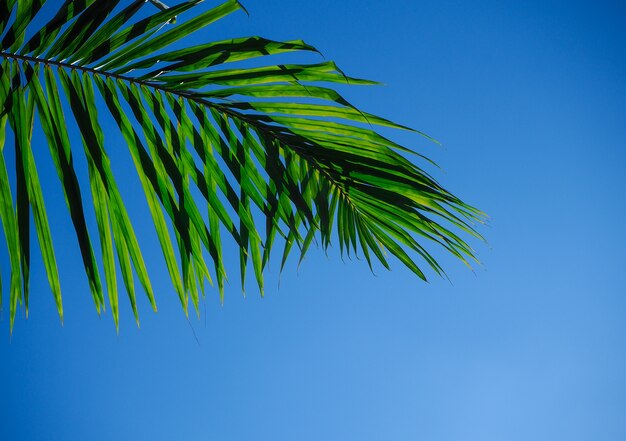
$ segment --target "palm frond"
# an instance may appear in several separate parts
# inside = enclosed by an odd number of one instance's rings
[[[373,126],[411,130],[356,108],[326,83],[364,85],[377,83],[347,76],[332,62],[308,64],[271,64],[277,54],[283,57],[295,52],[316,53],[316,49],[300,40],[282,42],[256,37],[237,38],[188,46],[177,43],[243,7],[237,0],[230,0],[208,9],[198,0],[185,1],[169,7],[158,1],[66,0],[52,18],[39,29],[31,29],[39,12],[45,10],[45,0],[1,0],[0,19],[0,212],[10,263],[9,307],[11,329],[19,302],[28,308],[32,216],[41,253],[59,315],[63,318],[61,291],[51,232],[31,142],[35,120],[45,136],[75,231],[89,285],[98,314],[109,304],[117,328],[119,322],[118,267],[136,319],[138,315],[134,274],[155,310],[156,303],[146,265],[109,158],[106,135],[99,122],[112,117],[125,141],[141,184],[174,290],[187,314],[190,299],[196,310],[206,281],[215,282],[222,299],[226,274],[223,258],[223,241],[230,235],[239,249],[242,286],[249,266],[263,294],[263,273],[275,245],[282,247],[281,270],[295,245],[302,259],[316,237],[325,249],[336,239],[342,253],[361,253],[371,267],[376,259],[389,269],[386,253],[394,256],[425,281],[424,265],[441,276],[445,272],[425,246],[435,243],[465,262],[476,259],[463,234],[481,238],[474,228],[485,216],[447,191],[405,154],[414,154],[420,162],[428,159],[378,133]],[[97,231],[89,231],[83,193],[88,187],[80,182],[73,157],[80,154],[85,156]],[[13,133],[16,162],[12,176],[5,161],[6,133]],[[68,131],[80,133],[83,148],[71,144]],[[257,58],[253,67],[244,63]]]

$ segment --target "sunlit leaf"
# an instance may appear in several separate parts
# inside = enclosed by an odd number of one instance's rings
[[[468,264],[477,259],[468,239],[482,239],[476,228],[486,216],[446,190],[427,170],[438,170],[414,148],[393,141],[392,130],[402,130],[433,140],[425,134],[353,106],[330,85],[370,85],[376,82],[347,75],[333,61],[284,62],[293,53],[318,57],[317,49],[299,40],[281,42],[256,36],[200,41],[198,32],[244,7],[236,0],[228,0],[220,4],[191,0],[168,6],[160,2],[138,0],[66,1],[57,6],[40,0],[0,1],[0,215],[10,267],[9,304],[11,329],[20,303],[28,310],[31,272],[31,219],[59,315],[63,318],[61,290],[53,240],[55,228],[48,219],[44,189],[51,179],[40,174],[39,151],[47,144],[75,233],[88,283],[98,314],[109,304],[116,328],[123,313],[118,297],[119,273],[135,318],[139,324],[141,298],[134,285],[137,279],[152,307],[156,310],[156,295],[168,289],[153,290],[149,268],[153,259],[144,260],[145,245],[138,239],[137,230],[152,222],[173,290],[187,315],[190,301],[197,313],[208,283],[213,284],[223,302],[227,272],[224,247],[232,244],[238,249],[242,290],[251,272],[262,295],[266,289],[263,273],[272,259],[272,249],[279,248],[281,272],[293,251],[301,263],[314,244],[338,247],[341,254],[364,259],[374,272],[378,264],[388,269],[393,257],[425,281],[428,273],[446,276],[434,252],[439,248]],[[130,218],[124,179],[115,165],[127,149],[145,197],[150,220]],[[119,133],[126,144],[121,149],[111,143]],[[106,293],[99,275],[103,269]],[[32,136],[39,128],[44,137]]]

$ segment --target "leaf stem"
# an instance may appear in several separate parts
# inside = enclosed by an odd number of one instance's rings
[[[280,142],[281,144],[290,148],[298,155],[304,158],[316,169],[330,180],[354,209],[358,212],[358,208],[351,199],[348,192],[343,187],[343,183],[339,182],[330,172],[315,161],[313,157],[300,149],[295,148],[279,134],[264,125],[259,123],[246,115],[233,110],[227,106],[221,105],[196,96],[192,92],[176,90],[171,90],[158,84],[128,76],[108,72],[93,68],[77,65],[49,59],[45,59],[24,55],[9,53],[0,51],[0,57],[19,61],[37,63],[48,65],[70,70],[74,69],[94,75],[100,75],[105,77],[129,82],[152,88],[167,93],[179,96],[196,102],[207,107],[211,107],[228,114],[232,117],[242,120],[267,134]]]

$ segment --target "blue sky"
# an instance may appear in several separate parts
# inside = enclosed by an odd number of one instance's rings
[[[625,8],[619,2],[507,1],[276,1],[246,0],[250,18],[239,12],[205,31],[206,40],[256,34],[275,39],[301,38],[317,47],[351,75],[380,80],[385,87],[346,89],[349,100],[366,110],[430,133],[444,144],[443,148],[402,132],[395,138],[419,149],[443,166],[435,175],[447,188],[490,214],[489,226],[481,229],[489,244],[474,244],[484,265],[473,273],[451,258],[439,253],[453,283],[434,278],[426,285],[397,263],[390,273],[378,268],[374,277],[362,261],[342,261],[337,250],[311,250],[299,271],[291,260],[278,285],[277,260],[267,275],[266,298],[259,298],[251,283],[244,299],[236,283],[237,254],[226,255],[233,278],[222,307],[215,292],[210,290],[199,319],[186,320],[166,276],[156,242],[145,243],[160,312],[153,314],[144,298],[140,301],[141,329],[136,328],[128,302],[122,302],[120,334],[116,335],[110,314],[97,318],[63,206],[51,210],[64,293],[65,325],[60,325],[38,253],[34,253],[30,319],[18,318],[11,342],[7,310],[0,324],[0,440],[300,440],[588,440],[626,440],[626,285],[625,175],[626,107]],[[143,211],[128,177],[128,203],[141,231]],[[50,198],[61,196],[50,187]],[[124,152],[119,143],[110,150]]]

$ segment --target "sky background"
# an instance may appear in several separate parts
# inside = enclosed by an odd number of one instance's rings
[[[236,13],[201,34],[208,40],[256,34],[275,39],[305,39],[351,75],[383,81],[385,87],[349,88],[345,96],[363,109],[427,132],[444,143],[443,149],[406,133],[395,137],[435,159],[443,168],[435,175],[448,189],[490,214],[489,226],[481,229],[489,244],[473,243],[484,265],[473,272],[441,252],[437,252],[453,283],[435,277],[426,285],[396,262],[391,273],[378,268],[374,277],[363,261],[342,261],[337,250],[311,250],[298,271],[295,258],[287,265],[278,290],[278,259],[267,274],[265,298],[259,298],[251,282],[245,299],[239,291],[235,248],[226,257],[232,280],[222,307],[215,291],[210,289],[200,317],[185,318],[165,272],[157,243],[146,234],[143,240],[160,311],[154,315],[143,297],[140,302],[141,329],[137,329],[127,299],[121,297],[121,329],[117,336],[110,313],[97,318],[64,204],[50,202],[62,197],[57,183],[46,188],[64,294],[65,322],[61,327],[38,252],[34,254],[29,320],[19,311],[11,341],[7,309],[0,320],[0,440],[276,440],[535,440],[626,440],[626,172],[626,30],[626,9],[621,2],[533,1],[279,1],[245,0],[251,17]],[[128,203],[141,237],[148,228],[141,194],[128,177]],[[110,151],[125,151],[118,143]]]

